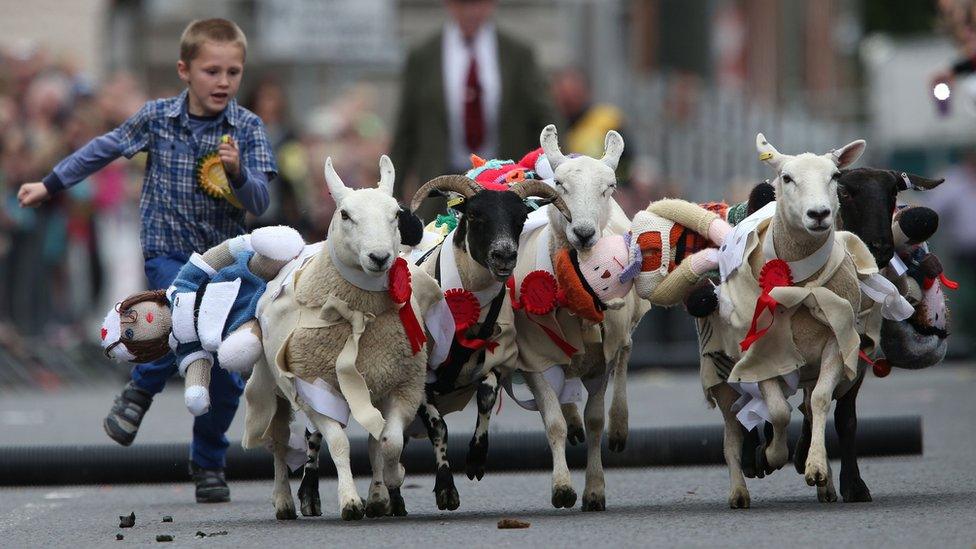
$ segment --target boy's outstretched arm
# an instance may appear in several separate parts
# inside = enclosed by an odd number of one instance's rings
[[[25,183],[18,191],[18,197],[21,207],[36,207],[56,193],[76,184],[121,156],[131,157],[148,145],[148,133],[146,129],[149,118],[148,103],[120,126],[108,133],[93,139],[81,148],[58,163],[51,172],[40,182]]]
[[[56,193],[72,186],[121,156],[121,148],[118,138],[112,131],[90,141],[80,149],[59,162],[52,171],[41,182],[29,183],[22,185],[18,193],[18,197],[21,207],[36,207]]]

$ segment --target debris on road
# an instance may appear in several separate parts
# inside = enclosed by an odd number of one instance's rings
[[[162,535],[157,535],[155,539],[156,539],[157,542],[172,542],[174,538],[173,537],[172,535],[164,534],[160,534]]]
[[[201,538],[208,537],[223,536],[229,533],[226,531],[222,531],[216,532],[206,533],[202,531],[197,531],[195,535],[196,537]]]
[[[116,535],[116,539],[117,541],[124,540],[124,535],[120,533],[117,533]]]
[[[133,511],[127,516],[119,516],[120,521],[119,526],[121,528],[130,528],[134,526],[135,522],[135,515]]]
[[[498,529],[521,529],[528,528],[532,525],[529,522],[517,519],[511,518],[505,518],[498,521],[497,526]]]
[[[163,515],[161,522],[166,523],[172,523],[173,521],[173,517],[168,515],[164,516]]]

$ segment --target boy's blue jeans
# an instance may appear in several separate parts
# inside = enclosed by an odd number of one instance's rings
[[[210,394],[211,406],[207,413],[194,419],[191,459],[196,465],[205,469],[216,469],[225,467],[225,456],[229,443],[225,435],[235,415],[245,383],[239,374],[226,371],[215,363],[211,372]],[[178,372],[175,355],[171,353],[156,362],[136,365],[131,372],[131,378],[136,385],[154,395],[162,391],[168,379]],[[185,256],[159,256],[145,261],[145,273],[152,289],[165,289],[171,285],[181,268],[189,259]]]

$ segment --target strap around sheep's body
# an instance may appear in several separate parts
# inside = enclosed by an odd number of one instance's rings
[[[439,394],[445,394],[457,389],[457,379],[461,370],[475,352],[479,352],[477,360],[479,365],[484,363],[488,345],[484,346],[476,351],[460,344],[456,337],[452,342],[447,360],[438,367],[436,381],[429,385],[432,390]],[[491,303],[489,310],[476,336],[479,340],[487,340],[492,334],[504,301],[507,288],[503,286]]]

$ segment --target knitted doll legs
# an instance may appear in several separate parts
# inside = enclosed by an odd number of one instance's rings
[[[209,411],[210,405],[209,387],[210,383],[210,373],[212,365],[210,361],[203,359],[199,359],[187,366],[185,377],[185,390],[184,397],[186,406],[192,415],[196,417],[204,414]]]
[[[217,350],[218,365],[229,371],[241,373],[247,373],[252,369],[254,364],[260,357],[263,350],[260,326],[256,320],[251,320],[244,324],[225,338],[220,344]]]

